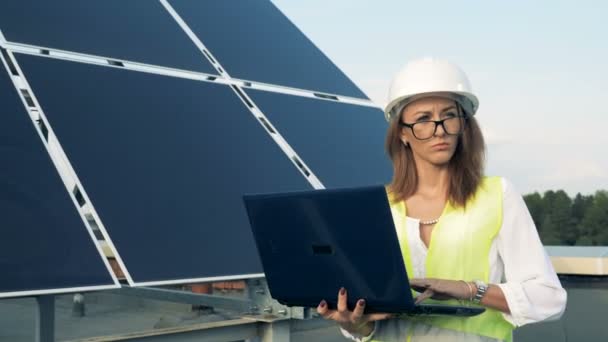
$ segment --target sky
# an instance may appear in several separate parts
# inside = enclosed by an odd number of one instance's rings
[[[504,1],[490,0],[480,1],[315,0],[271,0],[286,15],[343,71],[379,106],[386,105],[388,88],[392,78],[409,60],[425,57],[437,57],[454,62],[466,72],[480,101],[480,108],[476,115],[487,143],[486,174],[507,177],[521,193],[563,189],[572,196],[579,192],[589,194],[608,187],[608,104],[604,103],[608,95],[608,1]]]

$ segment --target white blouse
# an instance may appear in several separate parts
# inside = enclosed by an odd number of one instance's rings
[[[562,287],[542,244],[533,221],[522,197],[506,179],[502,178],[503,192],[503,219],[502,226],[490,249],[490,274],[489,283],[498,285],[502,289],[511,313],[502,316],[516,327],[545,320],[555,320],[560,318],[565,309],[567,297],[566,291]],[[352,335],[344,329],[340,329],[344,336],[354,341],[365,342],[372,340],[387,341],[405,341],[409,334],[412,342],[433,341],[465,341],[482,342],[497,341],[496,339],[449,330],[401,319],[389,319],[376,322],[374,330],[371,335],[365,337]],[[425,262],[428,251],[420,237],[418,219],[407,217],[406,226],[413,270],[415,278],[425,278]]]

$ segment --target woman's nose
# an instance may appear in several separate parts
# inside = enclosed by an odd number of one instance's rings
[[[433,135],[441,137],[445,135],[446,133],[444,129],[443,124],[436,124],[436,127],[435,134]]]

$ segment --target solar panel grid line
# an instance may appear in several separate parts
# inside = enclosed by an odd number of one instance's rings
[[[258,122],[291,161],[297,169],[313,187],[315,189],[324,189],[325,187],[320,180],[297,153],[289,144],[287,141],[274,126],[272,126],[271,122],[250,97],[241,89],[237,86],[233,85],[231,88],[250,112],[255,117]]]
[[[84,53],[71,52],[60,50],[25,44],[6,42],[6,48],[16,53],[35,55],[45,55],[54,58],[62,58],[68,60],[76,61],[85,63],[98,64],[100,65],[107,64],[108,58],[99,56],[83,54]]]
[[[220,76],[225,77],[230,79],[230,75],[228,73],[221,65],[211,52],[190,28],[173,7],[167,0],[160,0],[161,5],[163,6],[184,32],[190,39],[203,55],[212,65],[215,69],[219,72]]]
[[[36,98],[33,94],[30,87],[22,76],[22,72],[17,63],[11,51],[5,50],[6,54],[4,61],[7,62],[6,58],[8,57],[17,75],[12,75],[12,80],[14,85],[22,100],[27,113],[29,114],[31,120],[35,123],[36,127],[45,143],[45,145],[50,156],[58,156],[57,144],[56,139],[52,131],[49,132],[48,127],[49,125],[44,116],[40,114],[38,102]],[[72,181],[70,177],[66,172],[67,166],[61,158],[53,158],[54,163],[62,181],[64,182],[66,189],[73,189],[76,184]]]
[[[87,230],[88,234],[92,241],[106,269],[112,280],[113,284],[111,285],[85,286],[67,287],[52,289],[30,290],[4,292],[0,292],[0,298],[23,297],[41,295],[59,294],[69,292],[82,292],[115,289],[120,288],[120,284],[110,265],[108,260],[104,256],[103,251],[86,219],[85,215],[82,211],[77,210],[80,217]],[[11,53],[0,55],[0,62],[4,67],[4,71],[0,67],[0,72],[7,72],[25,108],[27,114],[33,126],[32,128],[38,135],[42,144],[50,157],[49,143],[37,124],[29,113],[27,102],[19,90],[22,85],[17,82],[19,78],[12,75],[5,57],[11,58],[15,68],[17,68],[19,73],[22,74]],[[73,204],[77,207],[76,199],[72,196],[67,196],[72,200]],[[51,159],[54,164],[54,160],[51,155]]]
[[[257,81],[245,80],[220,75],[208,74],[195,71],[176,69],[160,66],[101,57],[74,52],[53,49],[49,49],[42,47],[8,42],[6,45],[7,50],[19,53],[67,60],[71,61],[124,69],[182,78],[195,80],[219,82],[225,84],[232,84],[241,85],[250,88],[263,90],[273,92],[318,98],[323,100],[334,101],[373,107],[379,107],[374,102],[370,100],[340,95],[323,93],[280,85],[265,83]],[[118,62],[123,63],[121,67],[114,66],[109,62]]]
[[[0,299],[4,299],[26,297],[38,296],[43,295],[52,295],[73,293],[90,292],[94,291],[111,290],[118,289],[122,286],[118,282],[116,285],[112,285],[108,286],[104,285],[97,286],[75,287],[64,287],[56,289],[38,290],[17,291],[11,292],[0,292]]]
[[[30,107],[20,91],[19,94],[28,113],[38,133],[70,196],[81,218],[108,270],[115,281],[116,284],[120,284],[118,280],[102,250],[101,246],[98,242],[93,230],[85,216],[85,212],[78,202],[73,193],[74,187],[78,188],[80,194],[88,205],[91,214],[96,222],[101,233],[126,277],[128,282],[132,283],[131,277],[125,265],[95,210],[93,205],[77,176],[75,171],[54,132],[42,108],[38,102],[34,93],[12,52],[8,52],[13,64],[19,75],[18,77],[14,76],[12,78],[14,84],[17,89],[26,89],[30,95],[34,104],[34,108]],[[41,131],[39,125],[35,120],[41,120],[44,124],[46,131],[46,135]],[[38,117],[31,116],[33,110]],[[3,63],[8,67],[2,55]]]
[[[26,44],[11,42],[6,42],[2,45],[7,49],[16,52],[34,55],[45,55],[53,57],[77,62],[81,62],[100,65],[106,65],[116,67],[127,67],[134,70],[147,69],[155,70],[156,73],[165,74],[177,73],[178,74],[186,74],[201,75],[219,77],[219,75],[184,69],[173,68],[171,67],[146,63],[123,59],[106,56],[95,55],[41,46]]]
[[[167,67],[107,57],[91,55],[75,52],[61,50],[23,44],[7,43],[6,48],[14,52],[33,55],[38,55],[77,62],[92,64],[111,67],[148,72],[164,75],[169,75],[178,77],[204,80],[211,77],[216,78],[221,77],[218,75],[182,69],[178,69]]]
[[[313,91],[305,90],[278,85],[271,84],[254,81],[242,80],[233,78],[233,80],[242,82],[243,85],[247,88],[265,91],[299,96],[313,98],[320,100],[345,103],[369,107],[372,107],[381,109],[376,103],[371,100],[357,98],[340,95],[322,93]]]

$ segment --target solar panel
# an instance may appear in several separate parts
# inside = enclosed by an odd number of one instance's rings
[[[216,74],[216,71],[159,1],[96,0],[92,1],[70,0],[40,1],[36,0],[3,0],[0,4],[0,29],[8,41],[50,48],[84,53],[176,68]]]
[[[359,186],[375,184],[386,184],[391,180],[392,168],[389,158],[384,152],[384,138],[388,127],[381,110],[377,108],[277,93],[248,89],[245,91],[285,139],[327,188]]]
[[[282,151],[228,85],[196,81],[19,54],[17,59],[85,190],[135,283],[150,285],[169,281],[176,282],[263,273],[241,198],[244,193],[252,193],[312,189],[305,178]]]
[[[77,210],[48,154],[5,69],[0,61],[0,159],[2,163],[0,170],[0,225],[2,232],[0,243],[0,298],[90,290],[118,287]]]
[[[279,85],[367,99],[366,95],[341,71],[300,31],[268,0],[235,1],[217,0],[198,1],[182,0],[170,0],[169,2],[202,42],[231,76],[236,78]]]

